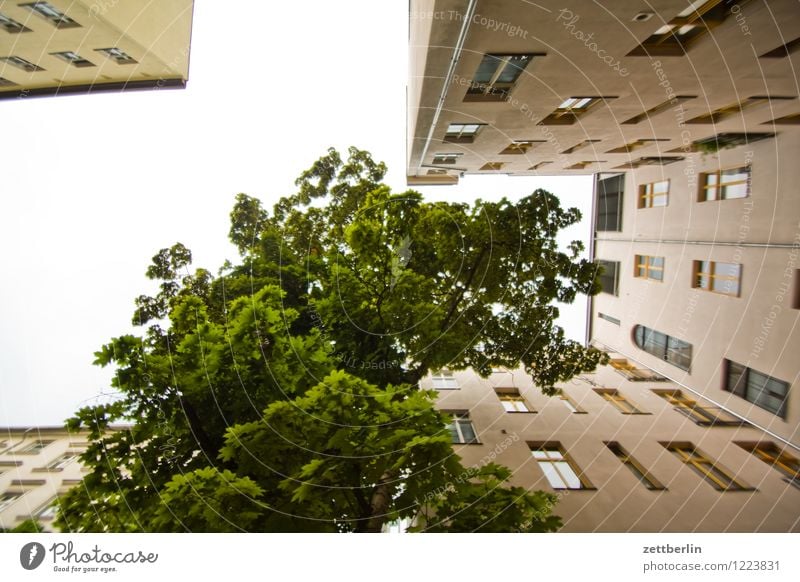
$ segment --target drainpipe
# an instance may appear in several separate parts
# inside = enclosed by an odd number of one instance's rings
[[[477,4],[477,0],[470,0],[466,10],[465,16],[461,28],[448,69],[439,99],[436,106],[430,128],[421,153],[416,172],[418,176],[427,153],[428,149],[442,109],[446,98],[449,86],[452,81],[456,67],[458,63],[475,10]]]

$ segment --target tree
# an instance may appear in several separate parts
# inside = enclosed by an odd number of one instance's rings
[[[280,200],[270,215],[256,199],[239,194],[231,216],[230,239],[240,252],[241,264],[225,264],[216,277],[202,268],[190,273],[191,252],[179,243],[156,254],[146,276],[160,282],[157,295],[137,297],[134,324],[146,328],[141,337],[127,334],[113,339],[95,354],[97,366],[115,365],[117,400],[82,409],[69,422],[70,428],[88,427],[91,444],[81,459],[90,469],[82,486],[67,493],[57,525],[72,531],[379,531],[388,520],[409,519],[425,531],[548,531],[557,527],[552,496],[508,486],[509,471],[499,466],[464,467],[453,453],[445,417],[433,407],[433,395],[418,389],[418,382],[430,369],[471,367],[485,375],[494,366],[525,366],[545,393],[553,393],[555,383],[594,368],[604,355],[563,338],[553,301],[572,302],[578,293],[597,293],[596,266],[577,257],[583,246],[575,241],[563,252],[555,242],[556,231],[580,219],[577,209],[562,210],[556,197],[541,190],[518,202],[427,203],[415,192],[393,194],[381,181],[387,168],[353,147],[346,162],[333,149],[299,177],[297,194]],[[121,421],[131,423],[125,429],[110,428]]]

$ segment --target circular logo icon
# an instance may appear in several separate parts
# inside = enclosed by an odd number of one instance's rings
[[[23,546],[20,552],[20,562],[23,568],[27,570],[33,570],[40,566],[45,557],[45,549],[43,545],[37,542],[30,542]]]

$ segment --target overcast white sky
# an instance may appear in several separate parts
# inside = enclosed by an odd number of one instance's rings
[[[304,3],[200,2],[195,7],[189,84],[187,90],[0,101],[0,241],[3,275],[0,291],[0,426],[57,425],[109,387],[110,371],[92,367],[93,352],[112,337],[130,332],[134,297],[151,289],[143,273],[156,251],[179,240],[193,251],[195,264],[215,272],[225,258],[236,259],[236,251],[227,243],[228,217],[236,192],[259,196],[269,208],[278,197],[293,192],[293,180],[331,145],[343,151],[351,144],[368,151],[389,165],[388,182],[396,192],[405,190],[405,90],[407,70],[407,3],[357,1]],[[420,188],[430,198],[453,200],[523,196],[541,186],[561,196],[565,204],[589,207],[590,177],[553,178],[466,177],[458,187]],[[569,335],[583,341],[585,302],[562,311]],[[587,211],[583,224],[567,238],[588,237]]]

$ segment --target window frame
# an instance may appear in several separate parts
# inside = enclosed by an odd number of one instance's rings
[[[662,208],[669,206],[670,179],[666,179],[653,182],[646,183],[639,185],[639,190],[638,209]],[[666,183],[666,191],[662,193],[660,192],[655,192],[656,187]],[[664,198],[664,204],[655,204],[656,198]]]
[[[19,448],[13,451],[14,454],[27,455],[34,455],[38,454],[48,446],[55,442],[55,440],[37,439],[28,443],[20,443]]]
[[[776,416],[785,420],[787,415],[789,392],[791,387],[790,383],[771,376],[726,358],[723,363],[722,378],[723,382],[722,389]],[[767,407],[762,399],[760,402],[758,397],[762,395],[770,381],[784,386],[785,392],[781,399],[781,403],[775,411]],[[750,400],[751,379],[752,373],[765,378],[764,385]],[[738,379],[732,382],[731,378],[735,367],[741,368]],[[771,392],[766,395],[772,398],[780,398],[779,394]]]
[[[508,100],[512,91],[525,71],[533,61],[535,56],[544,56],[540,53],[512,53],[485,53],[472,76],[472,79],[463,98],[463,102],[503,102]],[[492,70],[487,80],[474,80],[482,73],[481,69],[494,63],[497,63]],[[509,80],[500,80],[507,72],[511,73]],[[514,60],[525,61],[521,66]]]
[[[593,391],[607,402],[614,406],[617,410],[623,414],[630,415],[647,415],[652,414],[638,408],[634,403],[626,398],[619,390],[611,388],[594,388]]]
[[[754,489],[732,475],[730,471],[697,448],[692,443],[684,442],[667,442],[661,444],[684,464],[688,466],[706,482],[719,491],[753,491]],[[727,486],[725,480],[729,481]]]
[[[0,13],[0,28],[4,30],[10,34],[17,34],[27,32],[31,32],[31,29],[25,26],[21,23],[7,15]]]
[[[726,168],[721,168],[715,171],[706,172],[702,172],[698,181],[699,185],[698,202],[716,202],[726,200],[734,200],[748,198],[751,196],[751,183],[752,179],[751,166],[747,164],[743,166],[737,166]],[[726,196],[724,189],[731,186],[737,186],[745,183],[746,191],[744,196]],[[745,180],[737,180],[729,182],[722,182],[725,173],[747,174]],[[711,176],[715,176],[716,180],[716,184],[709,184],[707,179]],[[713,197],[709,192],[714,189]]]
[[[431,378],[432,388],[439,390],[456,390],[460,388],[460,386],[452,371],[448,369],[444,368],[443,369],[439,369],[431,371]]]
[[[499,387],[494,389],[495,393],[504,409],[506,413],[512,413],[516,414],[523,413],[536,413],[536,410],[531,407],[526,400],[520,393],[517,388]],[[517,404],[521,404],[523,410],[517,409]]]
[[[687,372],[691,372],[691,366],[693,355],[693,345],[689,343],[659,331],[640,324],[635,324],[632,329],[632,339],[635,346],[645,352]],[[645,346],[659,345],[652,342],[648,342],[648,335],[659,336],[664,336],[663,346],[664,348],[663,352],[657,352]],[[681,361],[688,358],[688,364],[684,365]],[[642,330],[641,344],[639,337],[639,330]],[[675,357],[676,354],[681,357]],[[684,355],[688,352],[688,356]]]
[[[79,23],[59,10],[50,3],[43,1],[35,1],[18,4],[18,6],[29,9],[31,11],[60,29],[75,28],[82,27]]]
[[[19,500],[25,495],[26,491],[8,490],[0,493],[0,513],[6,510]]]
[[[614,296],[619,296],[619,282],[620,262],[601,259],[596,259],[596,263],[603,268],[603,272],[597,277],[601,285],[601,292]],[[609,291],[605,287],[603,281],[608,280],[610,283],[613,278],[613,289]]]
[[[785,476],[785,481],[792,484],[797,487],[800,487],[800,460],[779,447],[775,443],[770,441],[764,442],[744,442],[734,441],[737,445],[763,462],[767,464],[772,468]]]
[[[693,260],[692,288],[698,289],[714,293],[731,297],[740,297],[741,291],[742,269],[743,265],[736,263],[729,263],[720,261],[702,260]],[[738,269],[738,275],[734,277],[729,275],[716,275],[716,264],[722,265],[733,266]],[[714,289],[714,284],[717,279],[728,281],[735,281],[735,289],[730,292],[723,290]],[[708,271],[702,271],[704,262],[708,264]],[[705,278],[708,282],[707,286],[702,286],[702,278]]]
[[[451,444],[458,445],[481,444],[478,433],[470,416],[468,410],[442,410],[442,412],[450,416],[450,421],[447,425],[447,429],[453,438],[454,436],[458,440],[451,440]],[[473,440],[467,440],[464,434],[463,427],[465,425],[469,426],[473,436]]]
[[[634,278],[645,279],[650,281],[663,282],[665,267],[665,257],[646,255],[641,255],[637,254],[634,258]],[[659,260],[662,262],[660,267],[653,264]]]
[[[645,488],[652,491],[663,491],[668,489],[647,470],[621,445],[616,441],[604,441],[604,443],[609,450],[623,465],[627,467],[630,471]]]
[[[532,457],[536,462],[539,469],[543,474],[551,488],[555,490],[569,490],[574,491],[595,489],[583,472],[559,442],[545,442],[539,443],[529,442],[528,446]],[[579,486],[575,487],[569,486],[571,480],[577,480]],[[570,470],[566,478],[558,468]],[[550,478],[555,475],[560,479],[560,483],[554,481]],[[545,456],[537,456],[536,452],[545,453]],[[549,467],[550,471],[543,468],[545,464]]]
[[[625,56],[629,57],[642,56],[656,57],[661,56],[683,56],[690,47],[698,40],[702,38],[711,30],[725,21],[731,14],[731,8],[725,0],[708,0],[704,3],[696,7],[690,5],[669,21],[658,28]]]
[[[587,412],[580,407],[577,402],[574,401],[574,399],[564,392],[561,388],[556,396],[572,414],[587,414]]]

